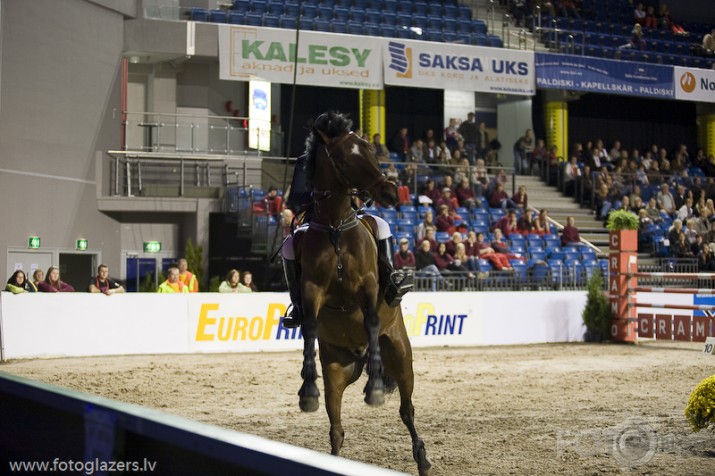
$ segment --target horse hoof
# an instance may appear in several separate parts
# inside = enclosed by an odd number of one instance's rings
[[[385,394],[383,390],[374,390],[367,393],[365,399],[366,403],[371,406],[380,406],[384,404],[385,400]]]
[[[301,411],[306,412],[314,412],[318,410],[319,406],[319,399],[316,397],[310,397],[306,396],[304,397],[300,397],[299,404]]]

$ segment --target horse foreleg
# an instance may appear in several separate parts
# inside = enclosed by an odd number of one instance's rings
[[[343,444],[344,438],[344,432],[341,420],[341,413],[342,399],[345,388],[359,377],[363,363],[350,353],[322,342],[319,349],[324,382],[326,410],[330,421],[330,432],[331,454],[338,456]]]
[[[378,314],[374,306],[369,304],[363,309],[364,317],[364,326],[366,330],[368,338],[368,348],[367,365],[368,381],[364,389],[365,397],[365,401],[368,405],[377,406],[384,404],[385,399],[384,395],[385,391],[382,375],[383,371],[381,354],[379,340],[380,323]]]
[[[315,343],[317,335],[317,321],[313,306],[305,305],[307,300],[304,300],[304,321],[302,327],[303,338],[304,342],[303,357],[303,364],[301,372],[303,383],[298,393],[300,409],[304,412],[315,412],[319,407],[319,399],[320,393],[316,383],[318,375],[315,360]]]

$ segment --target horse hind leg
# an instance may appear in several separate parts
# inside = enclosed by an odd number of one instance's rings
[[[367,365],[368,381],[364,389],[366,404],[373,406],[380,406],[384,404],[385,398],[385,387],[382,379],[383,369],[379,339],[380,323],[378,314],[374,306],[369,305],[364,310],[364,324],[368,338],[368,346]]]
[[[302,385],[298,393],[299,397],[299,406],[302,412],[315,412],[319,407],[319,400],[320,392],[317,386],[316,382],[318,375],[315,360],[315,344],[317,332],[317,321],[313,315],[306,314],[304,318],[303,329],[303,338],[304,342],[303,357],[303,364],[301,374],[303,381]]]
[[[418,466],[419,476],[427,476],[432,465],[428,459],[424,442],[417,433],[414,422],[414,408],[411,398],[414,387],[414,374],[412,366],[412,352],[406,332],[400,330],[396,339],[386,335],[380,338],[384,360],[386,375],[395,380],[399,389],[401,402],[399,411],[401,419],[411,434],[413,457]]]

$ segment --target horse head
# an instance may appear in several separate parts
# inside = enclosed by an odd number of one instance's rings
[[[313,126],[313,132],[309,138],[308,150],[313,149],[316,154],[312,172],[309,169],[309,174],[315,177],[314,184],[322,188],[329,189],[326,185],[339,186],[345,189],[357,189],[358,197],[364,200],[371,198],[389,206],[397,203],[397,189],[394,183],[386,180],[375,155],[366,141],[350,131],[352,122],[343,115],[331,111],[318,117]],[[315,170],[318,155],[325,160],[325,166],[319,171]],[[317,184],[321,177],[325,184]]]

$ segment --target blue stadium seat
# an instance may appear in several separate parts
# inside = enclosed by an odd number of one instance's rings
[[[439,231],[435,233],[435,238],[437,242],[445,242],[449,241],[451,237],[449,233],[447,232],[441,232]]]
[[[279,19],[279,26],[282,28],[291,29],[295,29],[297,26],[297,20],[295,17],[287,15],[282,15]]]
[[[475,19],[471,21],[472,25],[472,31],[473,33],[482,34],[486,35],[488,31],[486,23],[484,21]]]
[[[208,9],[193,7],[190,12],[190,18],[192,21],[207,22],[209,21],[209,11]]]
[[[263,26],[268,27],[278,28],[280,25],[280,19],[278,16],[270,14],[265,14],[263,17]]]
[[[365,10],[353,7],[349,9],[350,20],[354,22],[363,23],[364,23],[366,18],[366,14]]]
[[[226,23],[228,18],[227,12],[224,10],[216,9],[212,9],[209,14],[210,22],[215,23]]]
[[[347,24],[346,22],[336,21],[332,21],[331,26],[331,31],[334,33],[347,33]]]

